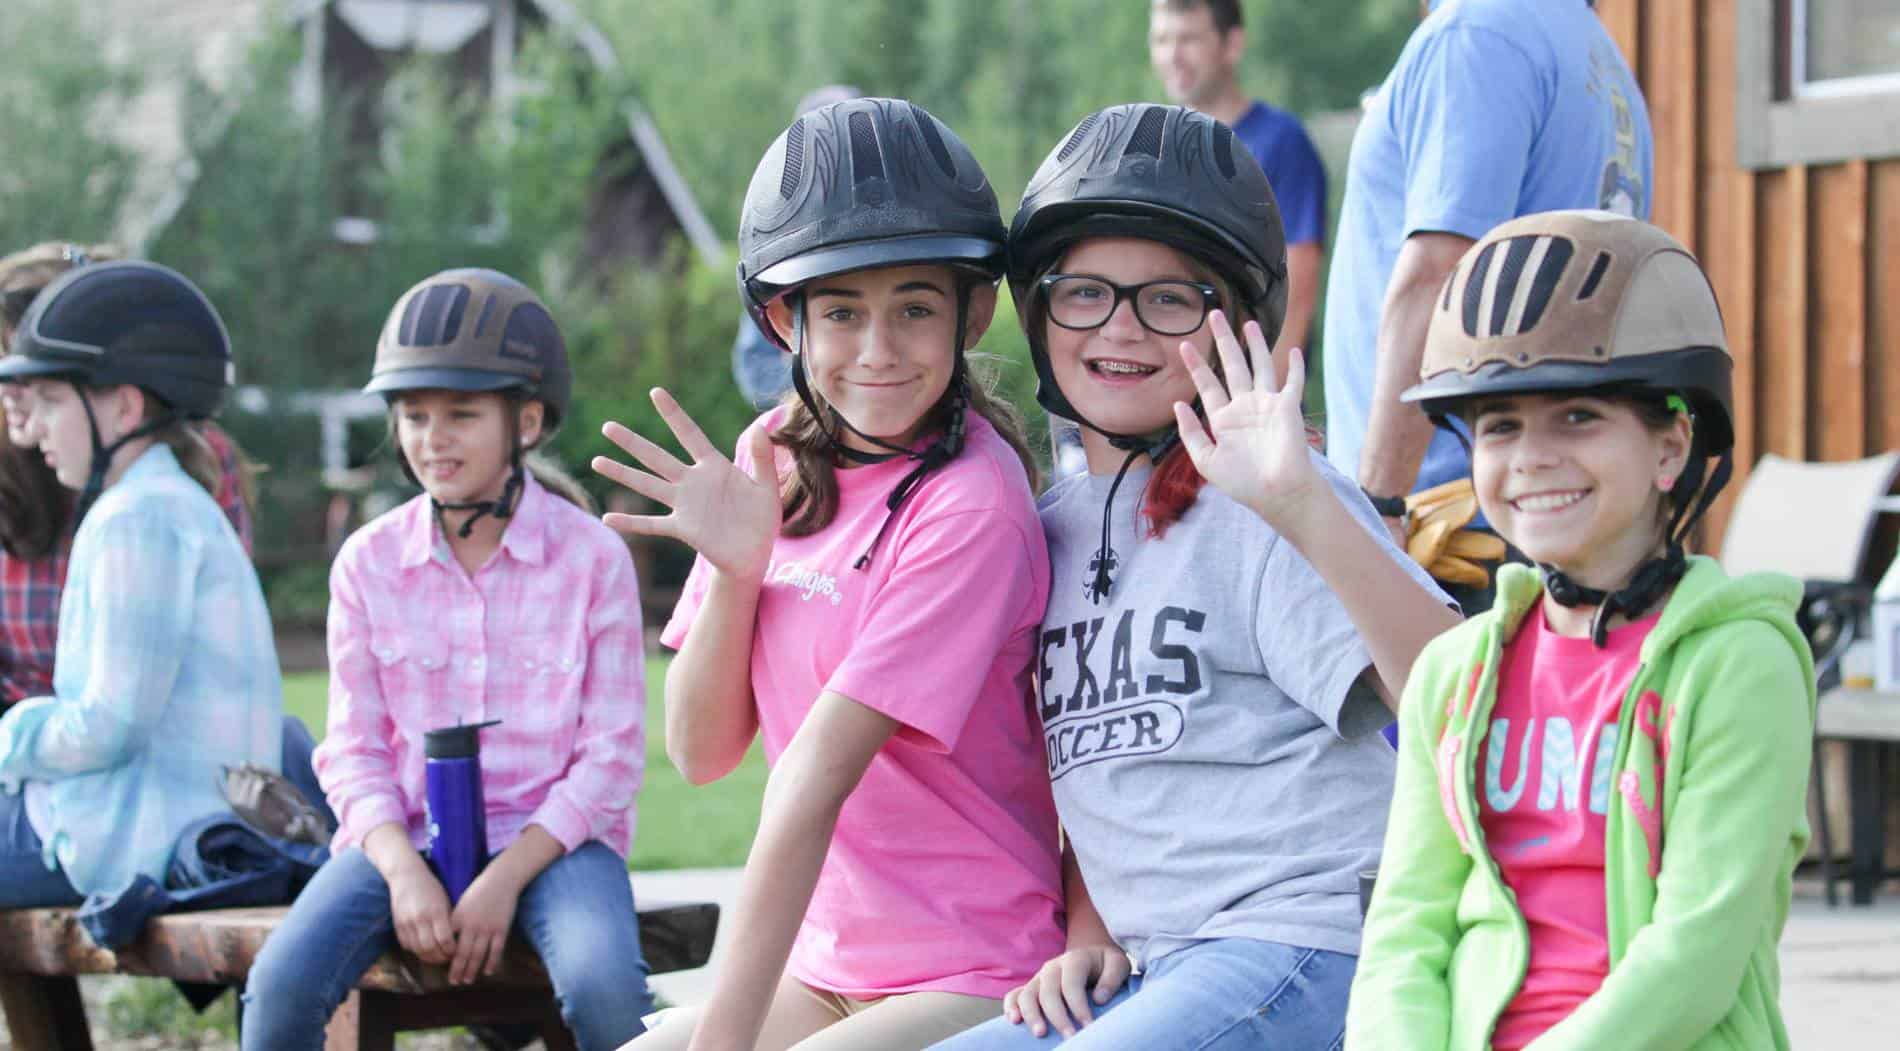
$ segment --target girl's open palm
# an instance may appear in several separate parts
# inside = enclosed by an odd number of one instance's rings
[[[1208,317],[1225,376],[1225,384],[1191,343],[1183,342],[1179,348],[1208,418],[1205,426],[1190,407],[1177,401],[1175,411],[1182,441],[1200,475],[1222,491],[1275,525],[1300,507],[1319,487],[1319,475],[1311,463],[1302,405],[1305,377],[1303,354],[1297,349],[1290,352],[1284,384],[1276,376],[1268,344],[1257,322],[1247,321],[1244,330],[1251,356],[1243,352],[1223,312],[1215,310]]]
[[[686,463],[616,421],[604,424],[603,434],[647,470],[643,471],[601,455],[591,465],[598,474],[669,507],[669,515],[605,514],[604,522],[621,533],[673,537],[693,547],[720,571],[743,579],[763,577],[782,518],[775,454],[763,427],[750,433],[750,474],[723,456],[671,395],[657,387],[651,393],[652,402],[692,462]]]

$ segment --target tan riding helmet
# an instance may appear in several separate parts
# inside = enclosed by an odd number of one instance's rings
[[[1433,312],[1421,366],[1421,381],[1400,396],[1436,418],[1455,416],[1475,396],[1602,389],[1681,396],[1693,415],[1696,451],[1715,458],[1732,448],[1731,361],[1716,295],[1695,257],[1671,235],[1648,223],[1605,211],[1575,210],[1531,214],[1501,224],[1468,250],[1448,280]]]
[[[0,338],[0,342],[10,342],[11,336],[39,292],[67,271],[87,263],[119,260],[123,255],[116,246],[108,244],[87,246],[65,241],[49,241],[40,243],[0,258]]]
[[[364,391],[389,396],[409,390],[516,391],[545,403],[544,439],[552,434],[567,411],[571,395],[572,375],[559,327],[532,289],[499,271],[469,268],[444,271],[429,277],[406,292],[392,310],[378,340],[371,377]]]

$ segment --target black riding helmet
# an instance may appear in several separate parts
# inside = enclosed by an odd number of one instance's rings
[[[19,382],[38,377],[64,377],[79,391],[88,386],[134,385],[156,398],[164,411],[108,445],[103,441],[89,401],[81,399],[88,416],[92,442],[91,470],[76,507],[80,516],[99,495],[114,454],[127,443],[153,433],[178,420],[204,420],[216,413],[235,378],[230,343],[223,321],[205,295],[182,274],[150,261],[130,260],[76,266],[40,291],[21,319],[8,355],[0,361],[0,382]]]
[[[561,333],[550,312],[530,288],[508,275],[490,269],[466,268],[440,272],[413,286],[394,306],[381,332],[366,392],[383,394],[388,401],[405,391],[440,389],[470,392],[499,392],[544,403],[543,442],[553,435],[565,415],[571,398],[572,374]],[[506,519],[511,515],[527,474],[512,412],[508,416],[512,472],[499,500],[435,505],[436,510],[473,510],[459,531],[465,538],[483,513]],[[399,449],[398,462],[411,481],[418,481]]]
[[[977,159],[956,134],[922,108],[903,100],[864,98],[832,103],[800,116],[768,147],[749,185],[740,218],[738,280],[744,305],[769,340],[795,353],[765,317],[766,304],[812,279],[870,268],[926,263],[961,265],[994,280],[1002,275],[1006,234],[995,195]]]
[[[1047,411],[1099,432],[1128,454],[1110,489],[1104,508],[1102,538],[1086,588],[1092,600],[1103,601],[1112,585],[1112,569],[1119,561],[1111,545],[1111,515],[1117,490],[1128,469],[1142,454],[1158,461],[1178,439],[1173,424],[1147,435],[1117,434],[1088,421],[1069,401],[1058,385],[1047,352],[1039,279],[1077,242],[1094,236],[1149,239],[1179,249],[1216,272],[1237,297],[1236,311],[1257,321],[1270,344],[1278,339],[1287,308],[1286,238],[1275,196],[1265,173],[1224,123],[1193,110],[1171,105],[1123,104],[1085,116],[1044,161],[1028,185],[1010,231],[1008,277],[1038,376],[1037,400]]]
[[[995,282],[1003,273],[1006,235],[994,191],[972,152],[950,128],[913,103],[884,97],[840,101],[801,115],[768,148],[749,185],[740,218],[738,284],[747,311],[769,340],[793,354],[792,377],[797,396],[826,430],[837,455],[859,463],[875,463],[903,456],[920,462],[894,489],[886,503],[893,514],[927,475],[961,452],[967,379],[963,342],[971,291],[977,282]],[[811,280],[861,270],[917,264],[943,264],[966,274],[957,287],[955,366],[947,395],[951,410],[947,430],[922,451],[901,448],[861,432],[810,388],[802,358],[806,308],[798,289]],[[766,317],[767,304],[791,296],[794,332],[788,343]],[[840,426],[889,452],[873,455],[850,447],[837,437]],[[882,531],[856,566],[862,569],[882,537]]]
[[[1277,340],[1286,314],[1287,278],[1285,233],[1274,193],[1262,169],[1225,124],[1196,111],[1173,105],[1123,104],[1085,116],[1044,161],[1027,186],[1009,233],[1008,277],[1020,317],[1035,315],[1036,279],[1077,242],[1090,237],[1126,237],[1156,240],[1181,250],[1213,269],[1236,293],[1239,310],[1259,323],[1270,345]],[[1049,365],[1041,325],[1029,325],[1026,332],[1038,374],[1038,402],[1052,413],[1101,431],[1080,417],[1058,388]]]

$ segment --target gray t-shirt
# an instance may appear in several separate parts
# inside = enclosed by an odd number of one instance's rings
[[[1038,659],[1038,698],[1047,759],[1059,812],[1095,904],[1118,942],[1141,965],[1198,940],[1240,936],[1356,955],[1361,937],[1356,874],[1377,865],[1394,778],[1394,752],[1379,732],[1391,717],[1368,688],[1353,685],[1370,664],[1368,652],[1336,596],[1303,556],[1255,514],[1209,486],[1162,539],[1150,538],[1137,510],[1150,472],[1133,469],[1120,487],[1113,520],[1114,588],[1100,605],[1087,596],[1111,477],[1088,474],[1058,482],[1039,503],[1051,555],[1052,581]],[[1393,545],[1357,487],[1315,454],[1314,463],[1368,531],[1436,593],[1429,577]]]

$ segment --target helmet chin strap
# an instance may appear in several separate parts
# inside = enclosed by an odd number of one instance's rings
[[[504,522],[514,513],[525,484],[526,472],[516,416],[509,412],[509,440],[511,447],[511,472],[498,499],[449,503],[444,503],[430,496],[431,504],[440,522],[447,528],[446,511],[472,511],[456,531],[458,538],[467,540],[481,516],[487,515]]]
[[[1635,570],[1628,584],[1614,592],[1582,586],[1552,564],[1539,563],[1547,593],[1553,601],[1566,608],[1595,606],[1590,626],[1590,637],[1594,645],[1600,648],[1606,644],[1609,618],[1619,612],[1631,619],[1639,618],[1678,582],[1686,570],[1686,557],[1680,544],[1671,539],[1662,556],[1647,560]]]
[[[823,430],[832,449],[842,457],[860,465],[873,465],[900,458],[917,461],[917,465],[899,481],[886,498],[887,514],[877,534],[852,567],[864,571],[884,539],[898,511],[929,475],[956,457],[965,442],[965,414],[969,402],[964,344],[968,318],[970,283],[959,280],[953,351],[953,371],[949,385],[949,418],[943,432],[922,450],[907,448],[864,433],[812,389],[802,363],[808,306],[802,293],[793,293],[792,381],[798,397]],[[890,451],[875,454],[852,447],[837,433],[840,427],[869,443]]]
[[[179,415],[168,408],[155,417],[130,430],[109,444],[104,442],[94,411],[79,381],[74,380],[70,382],[87,417],[91,444],[91,459],[88,476],[75,505],[74,520],[79,521],[102,493],[113,460],[119,450],[132,441],[148,436],[179,419]]]
[[[1178,430],[1171,426],[1154,436],[1138,437],[1110,433],[1080,418],[1079,413],[1075,422],[1104,435],[1112,446],[1127,453],[1115,475],[1104,503],[1102,527],[1098,548],[1090,563],[1091,576],[1086,585],[1086,593],[1092,603],[1098,604],[1106,600],[1112,588],[1114,571],[1119,566],[1119,557],[1112,547],[1112,514],[1117,493],[1127,473],[1139,458],[1146,454],[1155,464],[1178,442]]]
[[[1143,435],[1132,435],[1110,431],[1088,420],[1069,403],[1069,409],[1074,422],[1103,436],[1113,448],[1124,451],[1126,455],[1115,475],[1104,503],[1102,526],[1098,547],[1089,564],[1090,577],[1085,585],[1085,593],[1092,603],[1099,604],[1107,600],[1113,585],[1113,575],[1121,560],[1112,545],[1112,515],[1117,494],[1126,475],[1138,459],[1145,455],[1156,464],[1179,442],[1178,428],[1172,423],[1159,430]],[[1198,414],[1201,410],[1198,396],[1192,404]]]
[[[1548,595],[1563,608],[1596,607],[1591,621],[1590,638],[1599,649],[1606,644],[1610,616],[1620,613],[1631,619],[1639,618],[1678,583],[1687,569],[1683,540],[1729,480],[1732,469],[1732,455],[1726,451],[1717,458],[1706,485],[1702,485],[1708,458],[1692,454],[1684,473],[1670,490],[1683,495],[1665,528],[1665,552],[1640,564],[1622,588],[1612,591],[1581,586],[1553,564],[1539,563]]]

